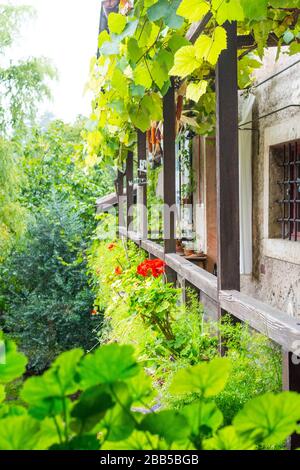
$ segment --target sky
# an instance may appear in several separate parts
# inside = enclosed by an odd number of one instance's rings
[[[29,56],[44,56],[50,58],[58,70],[59,77],[57,82],[52,85],[53,102],[44,103],[39,110],[40,116],[46,112],[51,112],[58,118],[63,119],[68,122],[73,122],[78,114],[89,115],[91,98],[88,94],[84,95],[85,85],[88,79],[90,58],[96,53],[101,0],[11,0],[11,4],[21,5],[25,4],[34,6],[37,12],[37,19],[30,20],[23,28],[21,37],[11,53],[13,59],[25,58]]]

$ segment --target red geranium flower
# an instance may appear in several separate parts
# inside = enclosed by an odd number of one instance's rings
[[[159,259],[154,259],[156,260],[146,260],[140,264],[137,268],[137,273],[142,276],[145,277],[151,275],[156,278],[163,274],[165,271],[165,262]]]
[[[112,251],[116,246],[116,244],[114,243],[110,243],[112,244],[109,244],[107,248],[108,248],[109,251]]]
[[[118,265],[115,269],[115,274],[117,275],[121,275],[123,272],[122,268],[119,266]]]

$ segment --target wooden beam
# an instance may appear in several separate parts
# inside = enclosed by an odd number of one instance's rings
[[[300,323],[298,319],[291,317],[285,313],[245,294],[237,291],[228,291],[224,290],[219,292],[219,300],[223,310],[233,315],[238,319],[248,324],[253,328],[283,347],[286,351],[292,351],[296,341],[300,342]]]
[[[132,228],[133,216],[132,212],[133,208],[133,159],[133,154],[130,150],[127,155],[126,164],[126,207],[127,205],[126,212],[127,217],[126,220],[126,224],[127,230],[133,229]]]
[[[240,255],[239,224],[239,157],[238,134],[238,95],[237,72],[237,23],[233,22],[224,25],[227,32],[228,42],[228,48],[221,53],[216,70],[217,129],[216,134],[217,180],[217,227],[218,249],[218,290],[240,290]],[[221,317],[222,312],[220,307],[219,313]]]
[[[201,268],[195,265],[183,257],[176,254],[165,254],[165,260],[166,264],[174,271],[191,284],[196,287],[207,295],[213,300],[217,300],[218,297],[217,292],[217,281],[215,276]]]
[[[141,247],[151,255],[156,258],[164,259],[164,250],[162,246],[150,240],[142,240],[141,243]]]
[[[148,228],[147,205],[147,184],[146,161],[146,133],[144,133],[139,130],[137,134],[138,144],[137,143],[138,153],[138,176],[137,199],[137,203],[139,211],[138,216],[138,231],[140,232],[142,239],[148,239]]]
[[[247,34],[249,35],[239,35],[237,39],[237,45],[238,49],[246,49],[250,48],[254,46],[257,47],[257,44],[253,35],[251,34]],[[274,33],[270,33],[267,40],[267,46],[270,47],[277,47],[278,45],[279,39]]]
[[[164,247],[165,253],[176,253],[176,242],[175,233],[176,229],[175,224],[175,214],[170,210],[176,208],[176,154],[175,150],[176,128],[176,117],[175,92],[173,84],[169,89],[163,100],[163,117],[164,121],[163,140],[164,153],[163,162],[163,199],[164,209],[163,213]]]
[[[189,29],[186,35],[186,39],[187,39],[193,43],[197,40],[197,39],[202,33],[211,19],[212,17],[212,13],[208,12],[201,20],[192,24]]]

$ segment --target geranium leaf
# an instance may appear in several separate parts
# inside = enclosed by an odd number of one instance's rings
[[[206,436],[210,435],[218,429],[222,425],[223,421],[223,416],[221,412],[213,402],[207,402],[198,401],[198,402],[188,406],[184,407],[181,412],[185,416],[187,420],[189,425],[190,433],[195,436]]]
[[[134,376],[139,372],[139,367],[133,355],[134,351],[132,347],[128,346],[112,344],[102,346],[93,354],[88,354],[83,360],[80,365],[79,370],[82,388],[85,389],[95,385],[115,383],[113,382],[121,381]]]
[[[21,376],[22,376],[26,368],[27,360],[24,354],[17,351],[17,348],[14,342],[5,338],[1,331],[0,333],[0,383],[4,384],[8,383]]]
[[[206,450],[255,450],[256,448],[255,444],[251,441],[243,439],[242,437],[237,434],[236,430],[233,426],[229,426],[220,430],[216,433],[214,437],[203,441],[203,448]]]
[[[34,450],[37,445],[39,440],[39,436],[40,424],[35,420],[27,416],[15,416],[13,417],[9,417],[1,420],[0,433],[0,450],[6,450],[4,451],[13,450]]]
[[[262,443],[270,445],[278,444],[283,441],[297,429],[297,423],[300,419],[300,395],[292,392],[285,392],[277,395],[270,393],[260,396],[249,401],[234,419],[233,423],[239,435],[254,442]]]
[[[181,414],[175,411],[169,410],[165,410],[158,413],[151,413],[146,416],[142,421],[139,427],[141,430],[150,432],[152,434],[157,435],[164,439],[168,442],[171,443],[175,441],[179,441],[184,439],[188,437],[189,431],[188,424],[186,418]]]

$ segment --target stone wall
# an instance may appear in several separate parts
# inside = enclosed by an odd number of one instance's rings
[[[254,119],[294,103],[300,105],[300,63],[294,66],[255,89],[256,100],[254,109],[253,136],[253,159],[252,163],[253,193],[253,274],[242,278],[242,290],[247,293],[268,303],[284,311],[293,316],[300,316],[300,241],[296,242],[272,238],[272,230],[269,223],[270,195],[269,181],[270,177],[270,146],[300,138],[300,107],[291,107],[258,121]],[[267,53],[263,66],[256,74],[257,83],[261,82],[272,75],[299,61],[300,55],[290,57],[284,53],[276,63],[275,61],[276,50],[271,50]]]

